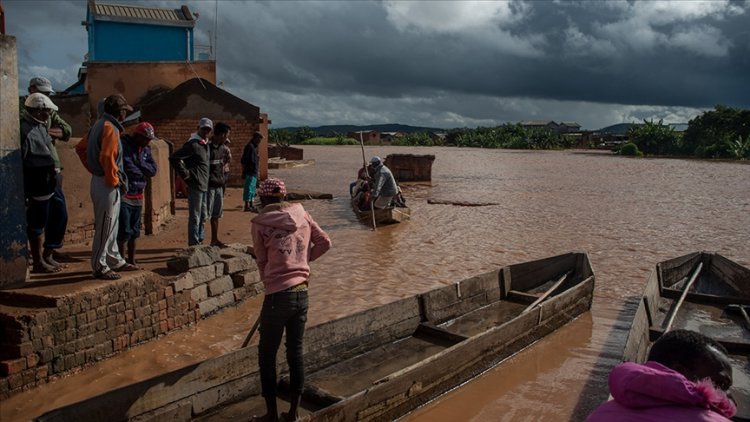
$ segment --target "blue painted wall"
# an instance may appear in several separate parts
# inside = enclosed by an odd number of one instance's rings
[[[88,38],[89,44],[89,61],[193,61],[193,39],[192,28],[140,24],[104,21],[96,21],[89,28]],[[186,34],[189,34],[189,49],[186,47]]]

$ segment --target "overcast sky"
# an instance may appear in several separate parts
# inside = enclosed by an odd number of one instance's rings
[[[586,130],[651,117],[670,123],[684,122],[717,104],[750,109],[750,0],[726,1],[508,1],[372,1],[144,1],[110,0],[101,2],[175,8],[185,4],[201,15],[195,30],[200,45],[217,35],[217,78],[227,90],[266,111],[276,127],[307,125],[396,123],[443,128],[489,126],[525,120],[578,121]],[[87,48],[86,30],[81,24],[86,15],[86,1],[59,1],[3,0],[7,34],[17,36],[20,88],[24,94],[28,79],[36,74],[49,77],[58,91],[73,84]],[[218,30],[214,31],[216,13],[218,9]]]

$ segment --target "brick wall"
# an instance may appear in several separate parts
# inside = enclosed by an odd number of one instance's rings
[[[2,302],[27,305],[20,308],[1,308],[0,321],[0,398],[46,382],[49,378],[100,360],[206,317],[225,307],[237,304],[247,297],[259,294],[263,291],[255,263],[251,256],[238,249],[219,249],[203,246],[189,249],[169,262],[168,266],[174,270],[185,270],[181,275],[164,278],[154,273],[148,273],[110,283],[91,290],[60,298],[26,297],[22,294],[10,292],[0,292]]]

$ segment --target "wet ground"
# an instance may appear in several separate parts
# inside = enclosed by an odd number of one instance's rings
[[[597,277],[593,310],[471,382],[404,418],[409,421],[552,420],[580,420],[607,395],[605,377],[619,359],[636,302],[651,269],[659,261],[699,250],[716,251],[744,265],[750,265],[750,166],[737,163],[666,159],[631,159],[598,153],[513,151],[443,148],[367,147],[367,156],[394,153],[435,154],[432,183],[406,184],[403,191],[413,214],[410,222],[373,230],[359,223],[349,207],[348,186],[363,158],[359,147],[305,147],[305,159],[316,159],[314,166],[270,171],[272,176],[284,178],[291,187],[333,193],[334,200],[304,202],[309,212],[331,236],[335,247],[312,266],[310,321],[311,325],[424,291],[506,265],[577,250],[588,251]],[[0,407],[0,420],[26,420],[48,409],[239,347],[257,312],[260,300],[252,299],[238,307],[110,359],[76,374],[6,400]],[[168,232],[144,240],[144,264],[156,269],[173,249],[184,245],[184,206]],[[249,242],[250,214],[241,212],[239,190],[231,190],[221,231],[224,242]],[[428,203],[428,199],[440,202],[479,202],[499,204],[476,208]],[[86,247],[70,248],[73,255],[84,259]]]

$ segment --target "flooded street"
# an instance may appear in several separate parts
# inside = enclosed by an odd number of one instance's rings
[[[288,187],[333,193],[332,201],[305,201],[305,208],[332,237],[334,248],[312,265],[309,324],[315,324],[419,293],[506,265],[573,251],[588,251],[596,276],[593,310],[471,382],[405,417],[406,421],[580,420],[607,396],[606,379],[609,370],[619,359],[635,306],[648,275],[658,261],[700,250],[715,251],[743,265],[750,265],[750,166],[736,163],[664,159],[631,159],[593,152],[519,151],[443,148],[367,147],[367,157],[392,153],[435,154],[431,183],[402,185],[413,219],[403,224],[379,228],[375,232],[358,222],[349,205],[348,188],[363,160],[360,147],[305,146],[305,159],[317,160],[312,166],[270,171],[271,175],[285,180]],[[206,321],[122,353],[140,363],[121,380],[107,381],[124,365],[133,365],[119,356],[77,374],[12,398],[4,404],[27,408],[5,416],[31,415],[41,408],[28,409],[35,396],[57,399],[63,391],[120,385],[237,348],[261,302],[256,298]],[[231,231],[224,240],[250,243],[248,213],[226,213],[222,231]],[[428,199],[443,201],[492,202],[500,205],[473,207],[427,204]],[[241,200],[234,191],[228,196],[228,207],[238,208]]]
[[[576,250],[588,251],[597,277],[593,311],[508,360],[480,378],[404,418],[409,421],[504,420],[581,420],[607,396],[607,376],[610,368],[618,362],[638,297],[655,262],[699,250],[716,251],[744,265],[750,264],[750,166],[741,164],[667,159],[631,159],[600,153],[547,151],[541,152],[440,148],[367,148],[367,157],[392,153],[435,154],[432,185],[404,185],[413,220],[405,224],[381,228],[376,233],[356,224],[347,200],[347,185],[340,180],[361,166],[361,150],[356,147],[305,147],[305,157],[317,160],[315,166],[271,172],[292,186],[334,193],[333,202],[315,201],[305,205],[333,238],[335,250],[315,264],[311,298],[311,320],[323,320],[401,298],[505,265]],[[447,201],[492,202],[497,206],[471,207],[426,204],[428,199]]]

